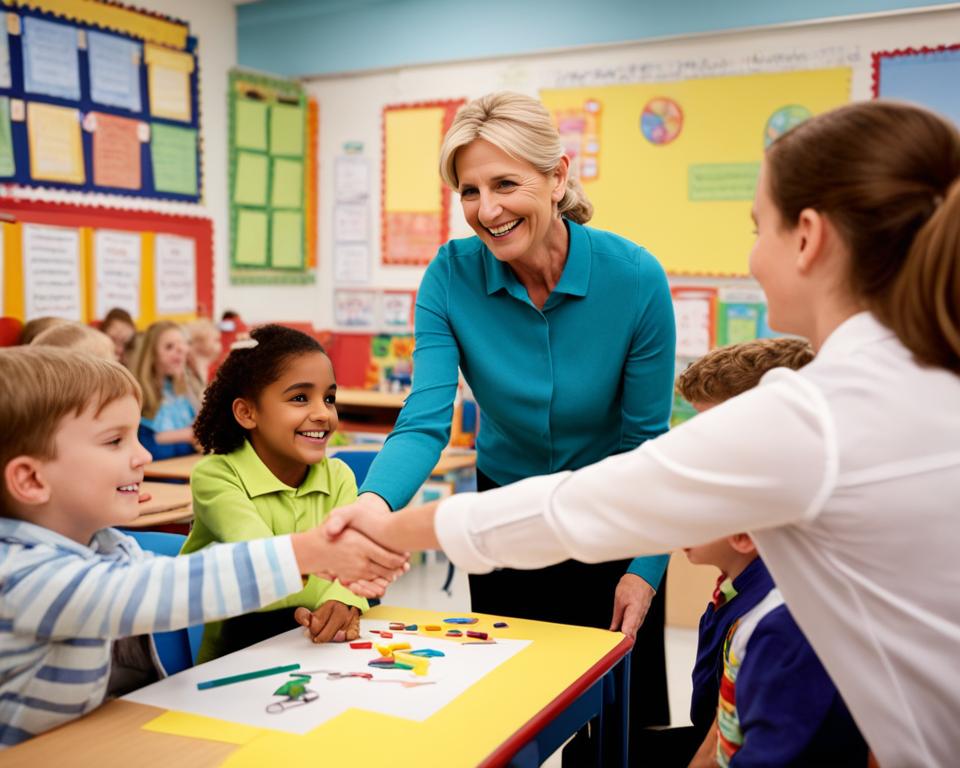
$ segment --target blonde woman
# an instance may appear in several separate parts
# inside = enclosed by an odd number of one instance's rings
[[[477,486],[483,491],[539,474],[574,469],[630,449],[666,431],[671,408],[676,331],[667,279],[659,263],[646,249],[614,234],[586,226],[593,209],[570,170],[550,114],[539,101],[518,93],[491,93],[464,106],[453,121],[441,148],[440,175],[459,195],[464,215],[476,236],[446,243],[427,269],[418,291],[415,324],[414,385],[396,424],[362,486],[358,507],[383,511],[404,507],[427,477],[448,440],[459,365],[482,411],[477,460]],[[657,556],[589,566],[574,560],[532,571],[506,569],[469,579],[474,611],[620,630],[636,638],[636,678],[643,695],[630,702],[637,725],[669,722],[663,654],[663,595],[657,593],[668,558]]]
[[[183,330],[177,323],[161,321],[152,324],[146,331],[132,370],[143,390],[143,403],[139,439],[156,460],[194,453],[193,423],[197,412],[188,398],[185,377],[187,342]]]

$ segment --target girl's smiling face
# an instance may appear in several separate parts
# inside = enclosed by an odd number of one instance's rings
[[[156,342],[155,357],[155,367],[157,375],[161,377],[177,378],[183,375],[187,356],[187,343],[183,332],[178,328],[170,328],[159,335]]]
[[[248,431],[250,442],[260,458],[276,477],[290,487],[298,487],[304,478],[310,465],[320,462],[326,456],[326,447],[339,422],[335,403],[337,387],[331,362],[324,353],[318,351],[295,355],[286,362],[279,377],[261,391],[254,402],[239,397],[233,404],[236,420]]]

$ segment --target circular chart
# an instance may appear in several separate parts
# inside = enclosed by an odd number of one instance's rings
[[[641,133],[653,145],[664,145],[668,144],[677,138],[681,131],[683,122],[683,113],[681,107],[673,100],[666,98],[653,98],[643,108],[640,123]]]
[[[810,118],[812,114],[808,108],[800,105],[788,105],[775,110],[768,119],[764,131],[764,147],[768,147],[777,138],[796,126]]]

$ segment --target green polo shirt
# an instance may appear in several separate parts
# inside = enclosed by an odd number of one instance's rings
[[[217,542],[238,542],[306,531],[321,524],[333,509],[356,501],[357,489],[354,474],[343,461],[331,457],[311,466],[303,482],[297,489],[284,484],[266,467],[247,440],[241,448],[229,454],[208,456],[198,463],[191,476],[194,524],[181,552],[185,555]],[[368,608],[367,602],[339,584],[310,575],[303,590],[265,607],[264,611],[303,606],[313,610],[329,600],[336,600],[364,611]],[[207,624],[198,660],[216,659],[221,623]]]

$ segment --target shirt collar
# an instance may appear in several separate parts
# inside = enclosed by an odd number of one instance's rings
[[[592,256],[589,238],[583,226],[564,218],[564,223],[567,228],[569,239],[567,260],[559,281],[553,292],[582,297],[586,295],[590,276]],[[525,290],[513,271],[508,265],[497,260],[486,246],[482,246],[486,284],[486,289],[488,296],[505,288],[511,295],[522,300],[527,298]]]
[[[833,330],[822,345],[816,357],[819,362],[825,359],[843,359],[864,345],[889,338],[895,335],[892,330],[881,324],[879,320],[871,313],[864,311],[850,317]]]
[[[759,590],[762,595],[770,591],[774,586],[773,580],[759,555],[733,580],[733,586],[738,596],[747,593]]]
[[[248,440],[244,440],[243,446],[231,455],[231,459],[249,496],[253,497],[280,492],[292,492],[296,497],[315,492],[329,494],[329,486],[327,474],[323,469],[325,462],[311,465],[303,482],[297,488],[293,488],[280,481],[262,461]]]

